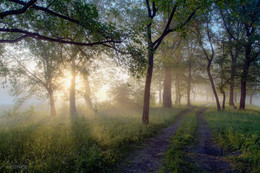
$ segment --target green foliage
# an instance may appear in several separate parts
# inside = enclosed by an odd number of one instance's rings
[[[57,117],[50,120],[46,113],[42,110],[38,111],[33,108],[20,112],[6,112],[4,116],[0,117],[0,172],[79,172],[104,172],[121,160],[130,149],[136,144],[142,141],[146,137],[151,136],[157,133],[158,129],[174,121],[181,109],[170,109],[152,108],[151,121],[151,125],[142,125],[140,121],[140,114],[141,110],[135,109],[127,110],[104,107],[98,111],[97,115],[86,115],[86,110],[82,108],[78,110],[79,115],[85,114],[77,119],[70,120],[65,111]]]
[[[219,144],[224,150],[228,154],[229,158],[233,160],[235,164],[235,169],[245,172],[259,172],[260,154],[260,118],[259,114],[260,110],[259,109],[251,109],[247,111],[240,111],[231,109],[223,112],[215,112],[211,111],[205,114],[206,118],[213,130],[214,134],[215,142]]]
[[[193,112],[188,114],[182,122],[176,133],[172,138],[171,147],[167,152],[166,155],[163,169],[160,171],[165,172],[190,172],[195,171],[195,169],[187,160],[187,153],[185,150],[186,147],[195,143],[196,142],[194,137],[197,129],[198,128],[198,124],[196,116],[197,115]]]

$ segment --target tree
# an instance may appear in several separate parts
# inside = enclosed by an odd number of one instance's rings
[[[161,59],[163,67],[164,73],[163,92],[163,107],[167,108],[171,108],[172,106],[172,102],[171,98],[172,96],[171,91],[172,85],[171,87],[172,81],[172,71],[175,61],[176,58],[175,53],[178,49],[181,43],[182,37],[181,39],[180,33],[174,33],[169,36],[167,40],[165,39],[162,43],[161,48],[160,46],[161,55]]]
[[[200,73],[201,73],[203,69],[202,70],[201,66],[204,66],[204,61],[201,61],[200,57],[203,56],[200,49],[197,41],[196,40],[196,36],[191,32],[189,32],[189,33],[185,39],[184,38],[183,45],[181,50],[181,54],[182,52],[184,58],[184,62],[183,62],[186,69],[185,70],[185,78],[187,82],[186,95],[187,93],[187,106],[191,106],[191,94],[192,84],[199,83],[201,82],[201,78],[202,78]]]
[[[64,44],[72,44],[80,46],[91,46],[102,45],[108,47],[114,47],[114,44],[121,43],[118,32],[116,32],[114,27],[105,23],[100,22],[98,18],[98,12],[95,5],[81,1],[62,1],[58,3],[54,1],[37,2],[37,0],[33,0],[26,2],[19,0],[10,0],[3,3],[0,8],[1,9],[0,18],[2,18],[0,30],[2,36],[0,43],[14,43],[19,42],[27,38],[56,42]],[[66,37],[66,27],[68,25],[77,27],[82,33],[84,38],[83,42],[74,41],[72,37]]]
[[[58,88],[58,83],[54,81],[56,81],[59,76],[60,70],[60,60],[59,62],[60,54],[60,45],[54,43],[50,43],[42,41],[35,41],[25,44],[29,49],[32,54],[28,53],[24,55],[20,54],[16,55],[14,53],[5,55],[9,57],[5,62],[9,71],[8,76],[10,82],[13,88],[12,93],[16,96],[23,95],[23,97],[27,98],[33,95],[38,95],[43,96],[46,91],[48,96],[51,109],[51,115],[52,117],[56,116],[56,112],[54,95],[54,91]],[[33,69],[31,66],[27,64],[36,65]],[[28,93],[28,95],[24,95],[24,94]]]
[[[214,37],[211,24],[211,18],[209,13],[208,15],[204,15],[202,19],[196,20],[196,22],[194,22],[194,32],[197,37],[199,44],[204,53],[204,55],[207,61],[207,71],[208,77],[210,81],[211,87],[214,94],[218,111],[222,110],[221,109],[219,100],[215,85],[211,72],[211,67],[215,54],[215,52],[213,42]],[[208,51],[205,43],[209,44],[209,49]],[[203,18],[203,22],[202,21]]]
[[[259,35],[260,5],[260,1],[256,0],[249,1],[235,1],[230,3],[228,2],[221,2],[217,4],[221,7],[220,12],[223,22],[224,27],[227,32],[230,36],[233,39],[242,45],[244,54],[244,61],[243,70],[241,75],[240,104],[239,109],[245,109],[246,91],[247,82],[248,78],[248,74],[251,63],[254,62],[259,55],[260,52],[259,47]],[[240,34],[235,34],[239,31],[233,29],[234,23],[237,26],[241,25],[241,29],[239,30]],[[232,25],[228,24],[231,23]]]
[[[216,58],[215,65],[216,63],[217,67],[215,71],[218,75],[218,77],[220,80],[219,84],[218,82],[218,87],[223,97],[222,108],[222,110],[225,110],[226,92],[225,92],[227,84],[229,84],[230,80],[232,76],[229,76],[230,71],[229,66],[230,68],[230,63],[228,57],[227,58],[228,54],[226,50],[225,51],[226,46],[224,42],[221,42],[220,45],[219,51],[221,52]]]
[[[147,54],[148,58],[148,65],[147,69],[145,86],[144,97],[143,110],[142,121],[145,125],[149,123],[149,117],[150,95],[152,77],[154,60],[154,55],[156,51],[162,42],[165,37],[170,33],[181,29],[190,21],[198,9],[200,7],[196,6],[188,6],[191,8],[187,10],[189,13],[186,18],[186,19],[181,20],[177,25],[178,26],[172,27],[171,25],[173,18],[178,10],[182,11],[185,6],[183,5],[189,5],[188,2],[184,3],[186,2],[177,1],[174,3],[171,1],[162,1],[164,2],[159,1],[151,0],[153,1],[147,0],[146,0],[147,18],[146,30],[147,30],[146,36],[147,40],[148,52]],[[155,41],[153,41],[153,37],[152,26],[154,23],[154,19],[160,11],[158,10],[165,11],[167,10],[170,9],[169,16],[166,22],[167,23],[162,32]]]

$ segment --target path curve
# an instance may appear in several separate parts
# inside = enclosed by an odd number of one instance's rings
[[[176,132],[178,127],[185,116],[185,115],[191,111],[192,110],[185,110],[178,114],[179,115],[176,121],[171,125],[161,130],[160,134],[152,138],[145,142],[142,148],[135,151],[128,156],[122,163],[117,171],[117,172],[124,173],[134,173],[153,172],[159,172],[159,170],[162,165],[162,161],[164,157],[165,152],[167,151],[170,143],[170,137]]]

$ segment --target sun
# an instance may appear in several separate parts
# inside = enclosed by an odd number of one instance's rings
[[[63,78],[63,85],[65,90],[68,90],[69,89],[71,85],[71,81],[72,77],[71,75],[67,75],[66,78]],[[77,90],[82,89],[80,88],[84,88],[84,81],[81,76],[77,75],[76,77],[76,81],[74,82],[76,82],[76,86],[75,86]]]
[[[70,88],[71,82],[71,76],[67,78],[66,77],[64,83],[65,85],[64,84],[65,88],[66,89]]]

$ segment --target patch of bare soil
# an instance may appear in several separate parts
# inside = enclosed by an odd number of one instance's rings
[[[206,110],[203,110],[203,111],[197,114],[198,119],[199,127],[197,131],[198,143],[197,145],[192,147],[188,147],[187,151],[190,158],[190,162],[201,171],[198,172],[212,172],[221,173],[225,172],[226,173],[233,172],[233,171],[229,163],[223,159],[223,151],[216,146],[215,147],[212,143],[212,132],[208,126],[208,125],[203,116],[203,112]]]
[[[121,164],[116,172],[125,173],[133,173],[154,172],[158,172],[160,168],[162,165],[162,161],[170,143],[170,138],[177,130],[177,129],[184,117],[189,111],[190,110],[186,110],[186,111],[181,112],[177,120],[173,124],[168,127],[161,130],[160,134],[156,136],[145,141],[141,148],[136,150],[127,157]]]

